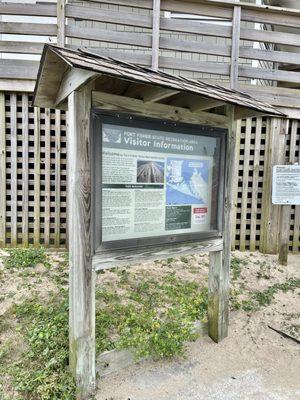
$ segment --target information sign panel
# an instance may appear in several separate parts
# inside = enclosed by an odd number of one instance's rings
[[[277,165],[273,167],[273,174],[272,197],[272,203],[280,205],[300,205],[300,165]]]
[[[222,196],[222,187],[220,183],[221,145],[224,135],[212,134],[192,134],[169,130],[156,129],[150,125],[139,123],[134,124],[108,123],[104,119],[101,126],[102,133],[101,208],[101,243],[143,238],[160,237],[175,235],[192,235],[201,232],[209,232],[217,229],[217,219],[220,195]]]

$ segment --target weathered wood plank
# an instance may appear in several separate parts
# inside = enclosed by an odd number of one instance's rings
[[[266,135],[265,157],[262,198],[262,216],[260,240],[260,252],[267,253],[276,254],[278,251],[279,233],[280,207],[272,205],[271,193],[272,171],[273,164],[274,165],[285,163],[284,157],[285,155],[285,147],[286,123],[284,120],[272,118],[268,123]]]
[[[249,191],[248,182],[249,171],[250,151],[251,132],[252,126],[252,119],[247,117],[246,124],[245,138],[244,147],[244,163],[243,167],[242,188],[241,211],[241,221],[245,221],[240,227],[240,245],[239,247],[241,251],[246,251],[246,221],[248,198],[248,189]]]
[[[19,80],[25,79],[32,80],[36,79],[37,74],[38,70],[38,61],[22,60],[16,60],[2,59],[0,62],[0,78],[21,79]]]
[[[46,107],[45,112],[45,134],[44,138],[45,142],[44,149],[44,162],[45,184],[44,207],[44,242],[46,246],[49,246],[50,240],[50,180],[51,176],[50,153],[51,149],[50,144],[51,135],[50,137],[50,109]]]
[[[41,54],[42,52],[44,43],[28,42],[6,41],[1,41],[0,44],[0,52],[10,53],[29,54]]]
[[[61,110],[55,110],[55,226],[54,230],[55,232],[55,236],[54,243],[57,248],[60,244],[60,219],[61,211],[60,213],[61,202],[60,198],[61,194],[61,181],[60,177],[61,169]]]
[[[218,342],[227,336],[227,327],[223,326],[228,323],[228,318],[226,308],[228,306],[225,297],[227,296],[226,292],[227,280],[227,274],[225,270],[222,255],[222,251],[215,252],[210,252],[209,257],[209,270],[208,293],[208,333],[212,340]]]
[[[240,47],[240,57],[245,58],[264,61],[268,61],[281,63],[294,64],[300,64],[300,53],[282,51],[270,50],[255,49],[250,47]]]
[[[5,247],[6,241],[6,135],[5,112],[5,93],[0,91],[0,186],[1,190],[0,203],[0,247]]]
[[[230,79],[230,85],[231,89],[237,89],[238,84],[239,60],[239,48],[240,40],[241,18],[241,6],[235,6],[233,9],[232,31],[231,50],[231,56]]]
[[[290,223],[290,206],[284,205],[280,206],[281,210],[280,211],[280,222],[279,227],[280,225],[279,238],[279,264],[287,266],[288,257],[289,245]]]
[[[115,95],[96,91],[98,92],[93,92],[93,107],[110,110],[115,110],[134,113],[161,119],[167,119],[191,123],[205,124],[215,126],[225,127],[228,119],[225,116],[204,112],[193,113],[187,109],[156,103],[145,103],[141,100],[133,99],[127,97]]]
[[[0,78],[0,90],[3,91],[25,92],[33,92],[35,84],[35,81],[31,80],[10,79],[4,79]]]
[[[299,121],[298,120],[294,120],[292,121],[291,122],[291,129],[290,150],[290,157],[289,159],[291,163],[299,162],[300,160],[300,156],[298,153],[298,160],[296,157],[296,153],[297,133]],[[295,206],[294,217],[294,225],[292,245],[292,251],[294,252],[298,252],[299,250],[300,244],[299,240],[300,232],[300,206]]]
[[[299,46],[300,42],[300,35],[291,33],[261,30],[241,28],[241,40],[255,41],[267,43],[279,44],[284,45]]]
[[[16,248],[17,244],[17,99],[15,93],[11,93],[10,98],[11,103],[10,124],[10,130],[11,152],[11,246]]]
[[[56,17],[56,8],[54,4],[47,4],[39,3],[38,5],[34,4],[9,3],[4,3],[0,3],[0,14],[5,15],[10,15],[31,16]]]
[[[28,109],[28,95],[23,93],[22,98],[22,245],[27,247],[29,243],[28,218],[29,205],[28,202],[28,195],[29,185],[28,181],[29,177],[28,171],[29,165],[28,161],[29,155],[28,156],[29,146],[28,121],[29,116]]]
[[[65,36],[66,14],[66,0],[57,0],[57,6],[56,10],[57,16],[57,42],[58,46],[64,47],[65,45],[66,40]]]
[[[236,171],[233,178],[233,207],[231,223],[231,233],[232,243],[231,247],[233,251],[236,247],[239,247],[239,242],[237,245],[236,241],[236,237],[237,229],[236,231],[237,217],[237,211],[238,193],[239,189],[238,185],[239,179],[239,171],[240,151],[240,147],[241,125],[241,120],[237,120],[236,122],[237,126],[236,131],[235,162],[234,169]]]
[[[158,70],[159,62],[159,52],[160,30],[160,0],[153,0],[152,21],[152,69],[156,71]]]
[[[91,99],[91,85],[86,85],[82,90],[73,92],[69,95],[68,108],[69,128],[67,132],[68,154],[68,208],[70,271],[70,368],[77,381],[78,399],[85,399],[94,392],[95,386],[95,279],[92,267],[91,211],[91,164],[90,121]]]
[[[287,71],[272,69],[262,69],[251,67],[244,66],[240,65],[239,68],[239,75],[242,77],[247,77],[252,79],[256,78],[257,79],[263,79],[277,81],[287,82],[300,83],[300,72]],[[300,34],[299,36],[299,46],[300,44]]]
[[[223,240],[220,238],[202,241],[181,243],[179,244],[170,244],[158,246],[149,246],[140,248],[116,250],[104,251],[97,251],[93,258],[93,265],[96,270],[105,269],[125,265],[133,265],[142,262],[159,260],[171,257],[176,257],[199,253],[222,250]]]
[[[66,17],[73,18],[78,18],[83,19],[89,21],[96,21],[117,24],[121,24],[127,26],[132,26],[144,28],[151,28],[152,24],[151,18],[150,16],[138,14],[122,11],[122,13],[109,9],[109,10],[92,7],[87,7],[70,4],[66,4]]]
[[[55,24],[32,23],[10,22],[0,22],[0,33],[5,34],[14,34],[27,35],[50,36],[56,36],[57,28]]]
[[[259,170],[260,156],[261,144],[262,122],[262,118],[258,117],[256,120],[255,133],[254,155],[253,158],[253,172],[251,200],[251,210],[250,233],[250,251],[256,251],[256,239],[257,231],[256,227],[257,221],[257,212],[258,206],[257,208],[258,192],[259,192],[258,187]]]
[[[57,106],[65,100],[69,95],[69,94],[75,90],[77,90],[89,80],[96,77],[100,75],[95,73],[94,72],[76,68],[73,68],[65,72],[56,98],[55,105]]]
[[[34,241],[34,245],[39,247],[40,243],[40,109],[36,107],[34,109],[34,194]]]

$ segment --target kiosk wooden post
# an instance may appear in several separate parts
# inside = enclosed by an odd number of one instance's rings
[[[216,343],[228,336],[229,306],[228,308],[229,298],[229,292],[231,249],[231,219],[233,204],[233,190],[234,174],[238,172],[234,170],[235,160],[234,158],[236,154],[235,150],[236,142],[236,122],[234,119],[234,106],[227,106],[228,125],[226,166],[225,179],[225,200],[223,230],[223,251],[210,252],[208,299],[208,317],[209,335]]]
[[[95,387],[95,291],[94,272],[92,268],[91,199],[91,166],[90,121],[91,99],[91,86],[87,85],[83,89],[70,93],[68,100],[68,127],[67,134],[68,156],[68,207],[70,271],[69,278],[69,294],[70,354],[70,368],[76,380],[78,389],[78,398],[86,399],[86,395],[92,393]]]
[[[226,337],[228,332],[228,312],[230,257],[230,226],[232,205],[232,190],[234,171],[235,141],[235,120],[241,117],[268,114],[282,115],[279,111],[240,93],[214,85],[175,77],[95,55],[49,45],[45,45],[34,95],[34,106],[68,109],[68,206],[70,273],[70,368],[76,380],[78,389],[78,399],[88,399],[95,389],[95,289],[94,268],[103,268],[202,252],[210,252],[208,319],[210,336],[216,343]],[[184,137],[192,132],[193,143],[198,147],[198,139],[204,136],[214,140],[209,159],[211,181],[215,169],[215,188],[206,189],[210,194],[210,201],[201,199],[199,192],[195,202],[167,202],[165,190],[167,182],[164,178],[160,181],[161,201],[164,213],[158,233],[149,235],[148,231],[133,230],[134,235],[130,237],[126,231],[124,236],[113,241],[103,240],[102,221],[103,213],[102,200],[103,189],[102,176],[103,122],[103,114],[113,111],[116,120],[120,122],[122,114],[127,114],[127,124],[138,116],[156,123],[160,121],[160,141],[175,145],[170,139],[175,131],[180,144],[185,141]],[[202,162],[208,151],[203,143],[200,147],[192,148],[172,147],[171,156],[182,155],[193,162]],[[191,215],[204,212],[197,204],[209,207],[214,220],[208,218],[204,229],[191,229],[192,221],[202,221],[202,215]],[[93,153],[91,149],[91,110],[100,108],[101,123],[93,134]],[[116,139],[107,140],[112,146],[114,153],[121,157],[126,147],[115,148],[115,143],[124,144],[120,138],[126,133],[124,129]],[[171,210],[171,216],[167,222],[167,208],[175,205],[183,205],[184,209]],[[174,222],[180,226],[172,226],[174,215],[188,215],[183,222],[179,218]],[[139,180],[128,183],[125,179],[125,190],[129,186],[135,190]],[[224,165],[225,154],[223,142],[227,135],[226,169]],[[164,160],[164,177],[167,161],[162,152],[159,158]],[[138,125],[138,129],[144,129],[144,125]],[[212,204],[213,195],[215,201],[213,209]]]

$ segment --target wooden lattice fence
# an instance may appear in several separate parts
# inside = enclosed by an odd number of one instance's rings
[[[32,96],[25,93],[0,93],[1,134],[1,181],[0,185],[1,189],[0,219],[1,223],[0,238],[0,246],[14,246],[43,245],[47,247],[64,247],[66,243],[66,118],[65,111],[33,108],[31,104]]]
[[[8,93],[0,93],[0,247],[38,245],[53,248],[65,248],[67,235],[66,213],[67,209],[66,186],[67,181],[66,116],[64,111],[33,108],[31,104],[31,95],[26,93]],[[249,118],[239,121],[236,173],[236,210],[234,214],[232,228],[233,248],[242,250],[249,249],[253,251],[257,249],[266,252],[276,252],[278,245],[280,206],[271,206],[271,164],[290,162],[299,162],[300,122],[291,119],[288,132],[280,132],[284,123],[272,118]],[[291,251],[299,251],[300,206],[290,208],[290,241],[289,246]]]

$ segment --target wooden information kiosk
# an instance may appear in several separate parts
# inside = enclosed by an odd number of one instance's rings
[[[283,114],[274,108],[239,92],[209,83],[181,78],[85,52],[45,45],[41,61],[34,97],[34,106],[68,109],[67,151],[68,163],[68,221],[70,268],[70,366],[78,384],[79,398],[84,398],[95,389],[95,270],[103,268],[201,252],[210,252],[208,317],[210,337],[217,343],[227,336],[230,262],[230,222],[233,205],[232,192],[234,169],[236,119],[258,115],[271,115],[284,118]]]

